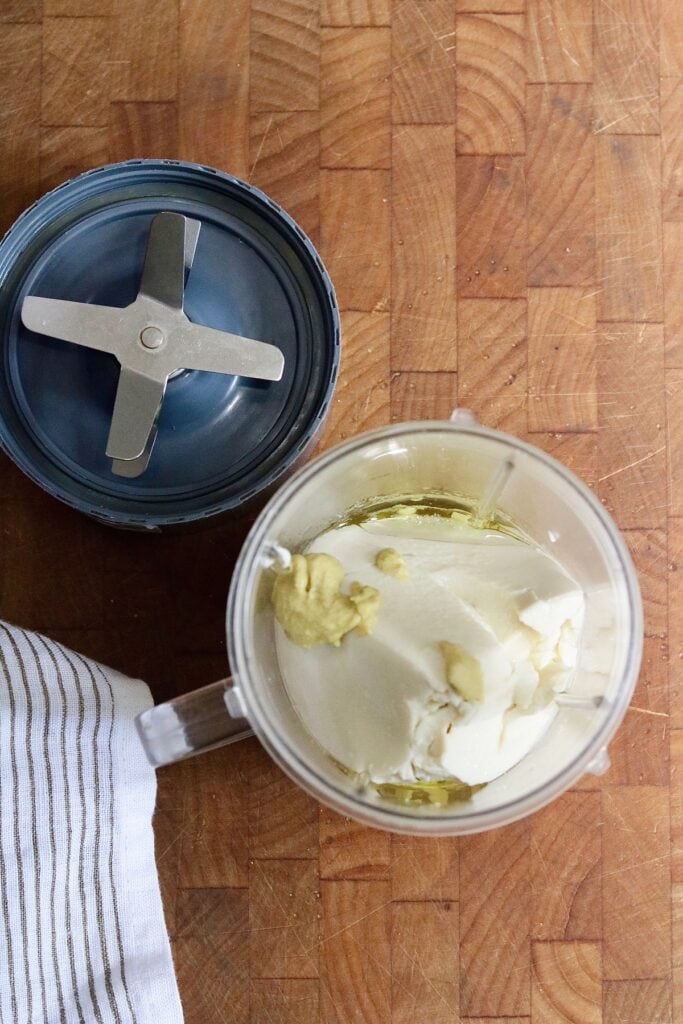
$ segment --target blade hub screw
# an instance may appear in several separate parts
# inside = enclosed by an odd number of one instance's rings
[[[164,343],[164,336],[162,331],[156,326],[147,326],[140,332],[140,341],[145,348],[152,349],[157,349]]]

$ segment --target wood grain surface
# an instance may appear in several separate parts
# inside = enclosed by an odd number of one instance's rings
[[[321,445],[394,420],[447,417],[456,403],[472,408],[483,422],[529,438],[585,478],[622,527],[641,575],[646,615],[646,654],[636,696],[611,750],[613,765],[603,778],[590,777],[533,818],[485,835],[455,840],[421,840],[378,833],[320,808],[283,776],[253,740],[159,772],[157,858],[187,1024],[681,1024],[683,1017],[683,135],[683,14],[676,0],[119,0],[0,0],[0,213],[3,229],[44,189],[106,160],[162,155],[206,162],[246,177],[286,206],[319,245],[338,288],[345,340],[340,382]],[[149,537],[111,531],[61,506],[35,488],[4,457],[0,459],[0,616],[50,635],[149,683],[159,700],[225,675],[224,606],[232,567],[249,522],[238,517],[192,535]]]

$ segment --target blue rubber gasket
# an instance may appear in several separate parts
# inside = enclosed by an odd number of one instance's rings
[[[18,219],[0,243],[0,445],[31,479],[66,504],[112,524],[150,528],[196,521],[244,506],[275,485],[311,444],[329,408],[339,369],[341,324],[332,283],[314,247],[292,218],[260,191],[230,175],[201,165],[165,160],[137,160],[100,167],[71,180],[41,198]],[[286,358],[282,381],[265,383],[207,373],[185,372],[169,382],[150,467],[141,477],[131,480],[113,475],[105,451],[119,368],[114,358],[29,332],[21,323],[20,308],[27,293],[124,307],[136,296],[150,221],[160,210],[172,210],[201,220],[202,229],[186,291],[185,312],[196,322],[278,344]]]

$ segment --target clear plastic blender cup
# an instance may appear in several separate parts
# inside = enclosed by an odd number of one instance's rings
[[[290,478],[270,501],[253,526],[240,555],[230,589],[227,614],[227,639],[233,678],[145,712],[138,724],[150,761],[163,764],[254,733],[281,768],[320,801],[367,824],[399,832],[440,835],[474,832],[503,825],[538,809],[565,791],[586,772],[602,773],[608,766],[607,745],[624,715],[638,676],[642,649],[642,606],[633,564],[617,528],[596,497],[565,467],[532,445],[477,425],[468,413],[459,412],[452,421],[399,424],[357,437],[319,456]],[[470,800],[444,806],[395,804],[342,771],[305,728],[288,697],[277,660],[273,611],[268,597],[274,563],[280,549],[299,550],[328,527],[345,519],[354,507],[416,495],[431,496],[438,501],[450,495],[476,508],[496,500],[497,508],[534,542],[552,554],[585,591],[585,620],[577,668],[570,684],[568,705],[560,707],[546,734],[517,765],[473,795]]]

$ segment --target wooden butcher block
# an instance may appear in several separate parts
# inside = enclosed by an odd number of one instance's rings
[[[39,194],[71,175],[97,164],[134,157],[179,157],[224,168],[260,186],[286,207],[318,244],[338,290],[345,339],[341,377],[323,445],[395,420],[447,417],[456,405],[472,408],[483,423],[528,439],[564,462],[595,490],[623,530],[641,577],[646,621],[645,661],[632,706],[611,748],[612,768],[602,777],[588,776],[546,810],[507,828],[462,839],[418,840],[372,831],[319,807],[283,776],[253,739],[159,772],[158,865],[187,1024],[681,1024],[683,1020],[683,603],[683,10],[676,0],[525,0],[464,0],[86,0],[0,0],[0,190],[3,227]],[[0,615],[149,681],[158,700],[226,675],[224,605],[233,563],[249,523],[234,519],[192,534],[148,537],[106,529],[42,494],[4,458],[0,461]]]

